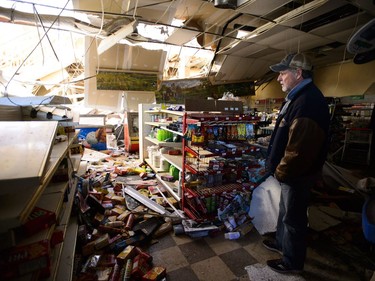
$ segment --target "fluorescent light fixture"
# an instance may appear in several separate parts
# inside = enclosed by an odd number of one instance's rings
[[[52,117],[52,115],[54,115],[62,117],[68,117],[70,114],[71,109],[64,107],[48,106],[44,106],[42,105],[37,108],[37,111],[39,111],[47,113],[47,117],[48,119],[52,119],[48,117],[48,116]]]
[[[114,33],[101,41],[97,49],[98,54],[100,55],[110,48],[116,44],[122,39],[133,32],[135,27],[136,21],[137,20],[135,20],[130,23],[124,26]]]

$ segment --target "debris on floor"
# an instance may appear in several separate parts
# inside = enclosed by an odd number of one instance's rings
[[[79,228],[78,232],[75,271],[76,280],[160,280],[166,276],[166,268],[161,265],[153,265],[151,256],[142,248],[141,241],[155,239],[172,230],[172,224],[176,221],[180,222],[182,217],[179,213],[174,212],[173,205],[177,203],[166,192],[162,187],[157,187],[157,182],[152,178],[151,171],[147,171],[137,160],[132,160],[127,157],[121,158],[111,158],[107,157],[107,161],[101,161],[105,158],[102,154],[97,160],[90,165],[84,175],[80,175],[75,202],[77,215],[79,219]],[[128,182],[124,183],[121,178],[127,176]],[[152,179],[146,179],[145,175]]]
[[[276,281],[307,281],[303,277],[299,275],[283,274],[278,273],[272,270],[267,266],[263,264],[258,263],[256,264],[250,265],[245,268],[248,274],[249,278],[249,280],[254,281],[271,281],[269,280]]]
[[[149,167],[134,157],[118,155],[114,156],[93,153],[89,150],[90,161],[85,174],[78,175],[78,181],[75,200],[75,212],[78,218],[79,225],[77,241],[74,274],[76,281],[89,280],[162,280],[166,275],[167,269],[166,265],[153,263],[153,259],[147,250],[149,246],[155,243],[165,235],[173,231],[177,235],[183,234],[195,238],[213,236],[230,230],[241,236],[251,231],[252,227],[251,218],[247,215],[249,203],[244,207],[245,199],[238,194],[234,204],[229,204],[221,212],[222,221],[214,222],[210,221],[198,223],[187,218],[180,209],[179,202],[155,179],[155,175]],[[224,225],[224,220],[231,223],[230,229]],[[234,218],[234,213],[239,215]]]

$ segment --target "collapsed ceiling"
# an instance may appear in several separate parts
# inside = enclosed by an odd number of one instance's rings
[[[365,24],[375,17],[375,2],[366,0],[293,0],[217,0],[213,1],[195,0],[89,0],[55,1],[52,7],[44,1],[32,1],[4,0],[0,5],[0,22],[34,26],[38,26],[39,38],[49,38],[46,34],[51,30],[89,36],[98,40],[98,51],[99,57],[117,44],[125,44],[129,56],[133,55],[132,49],[140,48],[144,49],[144,62],[149,57],[153,57],[156,51],[163,52],[153,63],[139,63],[135,65],[129,62],[112,67],[128,71],[158,72],[162,80],[208,77],[213,84],[231,83],[248,81],[263,82],[273,77],[267,66],[277,62],[289,52],[303,51],[308,53],[317,67],[353,59],[353,54],[346,52],[346,45],[351,36]],[[58,82],[70,81],[84,79],[82,62],[76,54],[66,61],[58,60],[69,78]],[[19,67],[14,73],[20,74],[28,56],[24,51],[19,59]],[[49,40],[50,48],[57,58],[54,42],[61,40],[60,34],[55,41]],[[2,58],[1,69],[4,73],[4,67],[9,64],[10,57]],[[55,67],[52,72],[39,75],[39,80],[58,71]],[[74,84],[79,93],[81,85]]]

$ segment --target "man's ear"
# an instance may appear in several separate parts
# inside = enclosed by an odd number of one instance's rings
[[[301,68],[297,68],[295,74],[296,72],[296,78],[299,79],[303,78],[302,75],[302,69]]]

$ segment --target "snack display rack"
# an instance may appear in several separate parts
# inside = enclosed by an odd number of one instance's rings
[[[264,165],[265,150],[250,143],[255,134],[253,129],[259,118],[248,115],[244,115],[240,112],[194,112],[186,111],[183,120],[184,127],[182,181],[182,208],[188,217],[196,221],[213,221],[239,193],[249,199],[253,190],[266,176]]]

